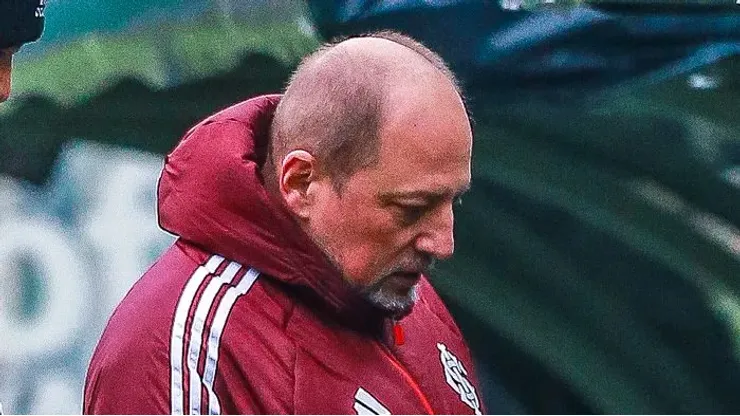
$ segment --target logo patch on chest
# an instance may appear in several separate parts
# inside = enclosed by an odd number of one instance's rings
[[[359,387],[355,395],[354,408],[357,415],[391,415],[390,411],[368,392],[361,387]]]
[[[440,358],[444,372],[446,381],[451,388],[460,396],[461,401],[474,410],[476,416],[481,414],[479,399],[474,388],[467,378],[467,372],[462,364],[456,356],[449,351],[445,345],[441,343],[437,343],[437,347],[440,352]]]

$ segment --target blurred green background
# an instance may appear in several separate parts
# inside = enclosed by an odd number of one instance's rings
[[[191,125],[217,110],[257,94],[280,91],[299,59],[330,36],[386,27],[410,32],[441,53],[461,75],[475,125],[473,188],[456,214],[457,254],[431,277],[471,343],[489,413],[740,413],[740,241],[740,73],[738,8],[711,6],[712,16],[695,5],[676,12],[644,3],[585,5],[480,2],[480,10],[451,2],[382,2],[214,1],[131,1],[49,0],[46,31],[40,42],[26,46],[16,59],[13,98],[0,108],[0,280],[0,401],[10,413],[79,413],[81,388],[89,356],[113,307],[130,285],[172,239],[155,228],[154,189],[162,157]],[[566,54],[574,43],[590,41],[588,52]],[[649,34],[653,24],[664,24],[672,31]],[[517,52],[502,47],[514,36]],[[675,49],[680,42],[695,44],[695,49]],[[669,20],[639,21],[645,15]],[[656,59],[671,50],[677,58]]]

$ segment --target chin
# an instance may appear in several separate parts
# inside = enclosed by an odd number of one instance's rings
[[[388,290],[382,286],[365,292],[365,296],[371,304],[393,316],[394,318],[399,319],[409,314],[412,310],[414,305],[418,299],[418,284],[414,284],[405,294],[400,294],[396,292]]]

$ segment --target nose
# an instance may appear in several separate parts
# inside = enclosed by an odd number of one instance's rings
[[[454,251],[454,216],[451,203],[446,206],[441,208],[430,220],[426,225],[426,229],[418,236],[415,242],[415,248],[419,251],[430,255],[437,259],[442,260],[451,257]]]

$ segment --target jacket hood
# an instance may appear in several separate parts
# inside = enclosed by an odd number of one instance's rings
[[[286,207],[267,191],[259,170],[266,159],[270,126],[275,109],[280,99],[280,95],[268,95],[251,99],[226,109],[208,118],[191,129],[172,152],[166,157],[158,188],[158,213],[160,226],[165,230],[198,247],[252,267],[269,277],[316,294],[318,299],[345,317],[362,317],[362,321],[367,321],[368,315],[379,316],[381,312],[374,308],[344,281],[339,272],[305,232],[301,228]]]

